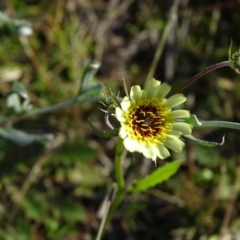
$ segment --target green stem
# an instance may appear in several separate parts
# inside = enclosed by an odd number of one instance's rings
[[[71,106],[78,103],[92,102],[99,101],[104,101],[104,97],[100,96],[88,96],[84,98],[80,98],[74,97],[66,101],[52,105],[44,107],[39,109],[35,109],[31,111],[27,112],[20,116],[14,116],[0,119],[0,126],[1,126],[10,122],[12,123],[34,116],[44,114],[58,110]]]
[[[115,197],[115,195],[117,188],[117,184],[115,183],[113,183],[112,189],[110,191],[107,196],[105,204],[104,214],[101,221],[100,227],[99,227],[97,235],[96,240],[100,240],[105,230],[106,221],[109,211],[110,207],[112,202]]]
[[[106,227],[111,221],[117,209],[123,200],[125,195],[125,184],[123,170],[122,165],[122,161],[124,157],[123,138],[122,140],[119,136],[116,148],[115,161],[115,177],[117,184],[117,189],[115,198],[114,198],[112,203],[106,220],[104,230]]]
[[[240,130],[240,123],[231,122],[221,121],[201,121],[203,120],[200,121],[201,125],[196,124],[195,126],[194,124],[194,127],[201,128],[211,127],[211,128],[215,127],[220,128],[226,128],[231,129]]]
[[[124,150],[123,145],[123,139],[119,137],[118,140],[116,148],[115,163],[115,176],[118,188],[119,189],[124,189],[125,186],[124,177],[122,165],[123,151]]]
[[[193,83],[200,78],[208,73],[217,69],[220,68],[224,67],[229,66],[229,61],[225,61],[221,62],[206,68],[206,69],[196,75],[190,79],[185,83],[178,88],[169,95],[171,96],[182,91],[184,89]]]
[[[118,189],[115,197],[114,200],[111,205],[107,218],[106,222],[105,227],[110,223],[118,207],[121,203],[124,197],[125,193],[124,189]]]

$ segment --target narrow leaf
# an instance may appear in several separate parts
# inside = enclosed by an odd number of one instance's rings
[[[15,92],[11,92],[6,98],[6,106],[11,109],[15,112],[17,113],[21,113],[22,111],[21,103],[19,97],[20,96],[16,93]]]
[[[190,124],[195,127],[202,126],[202,124],[198,119],[196,115],[193,114],[189,117],[191,118],[186,119],[185,122]]]
[[[220,128],[227,128],[231,129],[240,130],[240,123],[233,122],[221,121],[203,121],[198,119],[196,115],[191,115],[191,117],[184,122],[191,124],[195,127],[203,128],[210,127],[215,128],[213,127]]]
[[[97,83],[93,83],[85,87],[84,90],[79,91],[75,96],[74,98],[74,102],[85,102],[92,101],[91,99],[93,99],[97,97],[103,99],[102,95],[101,97],[102,88],[102,84]],[[94,101],[96,100],[92,100]]]
[[[79,95],[81,93],[86,91],[86,89],[87,89],[91,86],[90,84],[92,77],[93,77],[100,66],[100,63],[94,61],[90,63],[85,69],[83,73],[83,75],[81,79],[80,88],[78,94]]]
[[[28,95],[26,90],[22,84],[16,81],[13,83],[12,90],[17,93],[21,96],[26,99],[28,99]]]
[[[207,141],[196,138],[194,136],[190,135],[185,135],[183,136],[195,142],[204,146],[211,147],[222,146],[224,144],[225,140],[225,136],[223,136],[222,141],[223,142],[219,142],[221,143]]]
[[[182,162],[181,160],[178,160],[171,162],[164,165],[165,166],[160,167],[153,172],[151,174],[140,180],[132,187],[132,191],[135,192],[140,192],[145,190],[158,184],[159,184],[168,179],[174,174],[175,174],[179,167],[181,166]]]
[[[44,143],[46,143],[52,140],[53,137],[52,134],[36,135],[38,134],[29,134],[19,130],[17,130],[11,127],[7,127],[5,128],[0,128],[0,137],[1,137],[16,144],[20,146],[26,146],[35,142]]]

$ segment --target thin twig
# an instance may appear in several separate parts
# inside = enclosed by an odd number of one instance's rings
[[[47,150],[46,149],[45,155],[40,157],[33,166],[25,180],[20,190],[19,191],[18,197],[10,212],[10,216],[9,220],[11,224],[14,220],[24,199],[27,193],[31,187],[32,185],[37,179],[43,167],[51,156],[54,151],[64,142],[64,140],[60,135],[59,137],[55,139],[55,140]]]
[[[115,158],[114,163],[115,161],[115,176],[117,187],[116,193],[114,196],[113,200],[109,209],[108,208],[108,213],[105,220],[104,221],[104,225],[102,230],[100,230],[104,233],[107,226],[108,226],[112,219],[117,209],[122,202],[124,198],[125,192],[125,184],[124,175],[122,167],[122,161],[124,160],[126,153],[126,152],[123,147],[123,140],[120,138],[118,138],[118,141],[116,149]]]
[[[104,202],[104,216],[102,218],[101,222],[97,235],[96,240],[100,240],[104,232],[104,228],[109,211],[111,205],[115,197],[115,196],[117,189],[117,185],[114,183],[111,190],[108,194],[105,201]]]
[[[131,5],[134,1],[135,0],[126,0],[124,1],[110,1],[107,9],[105,18],[101,23],[97,25],[98,27],[96,30],[95,36],[96,42],[96,46],[95,59],[100,62],[102,62],[102,57],[104,53],[104,45],[106,41],[106,38],[107,32],[114,21],[120,16],[127,11],[127,10]]]
[[[19,208],[21,205],[25,197],[31,186],[36,180],[37,179],[42,168],[45,164],[46,162],[49,158],[49,156],[42,156],[44,157],[40,157],[36,163],[35,163],[19,191],[18,196],[10,212],[10,216],[9,221],[11,223],[13,223],[14,220],[16,215],[17,215]]]
[[[155,72],[157,65],[161,56],[165,45],[167,41],[169,35],[173,26],[177,19],[177,12],[178,6],[180,2],[179,0],[175,0],[170,11],[170,14],[169,19],[164,29],[161,40],[160,41],[156,51],[150,68],[145,81],[145,85],[153,76]]]
[[[159,190],[153,189],[149,189],[148,188],[147,193],[157,198],[161,199],[170,203],[173,204],[177,205],[177,206],[182,208],[183,207],[186,205],[186,202],[182,199],[177,196],[172,195],[162,191],[158,189]]]

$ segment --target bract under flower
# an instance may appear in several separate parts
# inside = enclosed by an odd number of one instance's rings
[[[185,143],[179,138],[183,134],[190,134],[192,129],[191,125],[184,122],[180,119],[189,118],[190,114],[187,110],[172,110],[173,107],[177,106],[186,101],[186,97],[181,94],[176,94],[167,99],[166,95],[170,92],[171,88],[167,83],[160,84],[162,83],[152,78],[148,83],[145,89],[142,90],[139,85],[131,87],[130,94],[130,99],[125,96],[121,103],[121,107],[116,107],[115,115],[121,125],[119,136],[124,139],[124,147],[131,152],[140,152],[146,157],[156,161],[157,157],[163,159],[171,155],[170,154],[167,148],[177,152],[181,151]]]

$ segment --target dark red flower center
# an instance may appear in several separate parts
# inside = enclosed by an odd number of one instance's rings
[[[153,137],[159,135],[159,134],[164,126],[166,120],[165,118],[165,114],[161,112],[161,108],[159,108],[150,104],[146,104],[148,105],[141,105],[134,111],[133,112],[131,118],[131,124],[132,128],[137,135],[141,135],[143,138],[148,137]]]

